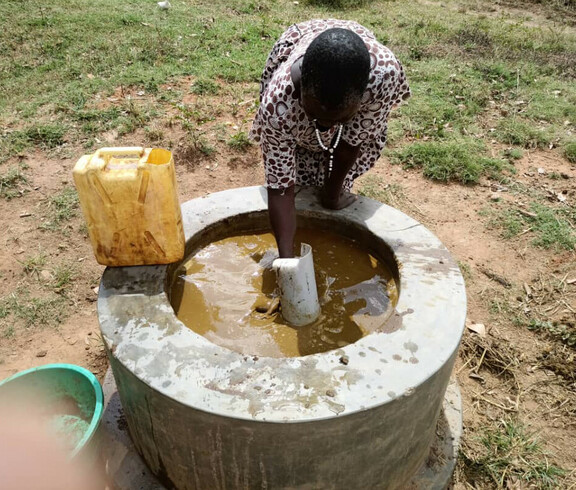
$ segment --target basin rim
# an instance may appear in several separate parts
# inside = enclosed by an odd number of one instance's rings
[[[400,292],[394,315],[402,327],[391,333],[379,332],[371,334],[343,348],[303,357],[272,358],[244,355],[214,344],[185,326],[176,317],[164,290],[167,272],[167,266],[106,268],[99,291],[98,312],[103,338],[113,362],[119,362],[139,379],[155,390],[197,410],[232,418],[285,423],[314,421],[352,414],[411,396],[424,384],[448,364],[453,364],[465,324],[466,302],[464,282],[458,266],[444,245],[423,225],[396,209],[361,196],[348,209],[333,211],[321,208],[313,189],[304,189],[297,194],[296,203],[298,212],[320,217],[325,216],[364,227],[387,244],[399,265]],[[266,188],[256,186],[221,191],[182,204],[183,223],[187,242],[207,228],[239,215],[267,211]],[[344,355],[348,364],[340,362]]]

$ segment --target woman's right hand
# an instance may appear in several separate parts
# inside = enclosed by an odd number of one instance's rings
[[[345,208],[349,206],[357,200],[357,196],[347,191],[342,190],[336,199],[329,196],[324,188],[321,193],[321,202],[322,206],[328,209],[336,210],[340,210]]]

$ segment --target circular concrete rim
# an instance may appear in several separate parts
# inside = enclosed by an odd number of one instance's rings
[[[312,189],[305,189],[296,196],[297,212],[321,217],[326,216],[365,228],[376,237],[385,241],[399,266],[400,293],[393,320],[402,322],[402,327],[391,333],[375,332],[344,348],[303,357],[271,358],[246,356],[216,345],[186,327],[176,317],[165,292],[167,266],[108,268],[103,275],[98,301],[98,313],[105,344],[114,357],[142,381],[159,392],[197,410],[233,418],[274,422],[299,422],[325,419],[370,409],[404,396],[409,396],[447,363],[453,361],[464,327],[466,308],[464,282],[458,267],[443,244],[421,224],[396,209],[361,196],[352,206],[340,211],[331,211],[320,207]],[[266,188],[248,186],[212,194],[184,203],[182,207],[184,229],[187,241],[202,234],[204,230],[239,215],[267,211]],[[341,364],[340,357],[348,357],[348,365]]]

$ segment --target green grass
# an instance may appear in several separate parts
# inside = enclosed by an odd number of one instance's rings
[[[12,0],[0,3],[0,42],[4,55],[0,60],[0,118],[7,129],[0,135],[0,161],[37,147],[46,150],[76,143],[90,149],[97,144],[101,133],[115,129],[119,136],[127,136],[142,128],[148,143],[165,141],[156,123],[165,115],[160,104],[179,104],[179,91],[166,88],[183,76],[193,76],[190,91],[199,97],[187,118],[198,125],[219,116],[202,98],[221,94],[224,88],[235,97],[243,97],[233,84],[247,81],[253,85],[247,98],[257,97],[259,76],[273,42],[289,24],[311,18],[328,16],[355,19],[369,28],[398,55],[405,66],[414,97],[392,116],[390,136],[395,144],[405,135],[417,140],[441,142],[462,138],[492,138],[482,132],[482,118],[493,103],[513,116],[497,127],[496,138],[515,147],[535,148],[569,140],[569,130],[573,133],[576,89],[573,83],[576,36],[557,28],[543,29],[483,16],[450,0],[447,6],[430,5],[423,11],[418,4],[388,1],[304,0],[297,5],[276,0],[233,0],[223,3],[174,4],[169,11],[160,11],[154,3],[75,0],[55,0],[46,5]],[[495,162],[479,161],[480,170],[457,172],[429,171],[432,178],[472,181]],[[248,144],[239,133],[230,140],[231,146],[243,149]],[[118,94],[144,92],[143,100],[118,96]],[[115,103],[106,102],[113,95]]]
[[[244,151],[253,144],[249,139],[248,135],[245,131],[239,130],[231,136],[227,142],[228,146],[236,150],[240,151]]]
[[[454,66],[453,59],[431,59],[422,60],[409,71],[412,95],[408,102],[402,105],[400,111],[404,131],[409,135],[419,139],[424,137],[443,138],[450,137],[453,133],[460,134],[474,122],[476,117],[485,109],[490,98],[490,83],[481,80],[474,69],[465,65]]]
[[[314,6],[324,7],[330,9],[348,9],[357,8],[369,4],[372,0],[304,0],[302,3]]]
[[[62,230],[62,225],[76,215],[79,206],[78,195],[75,189],[71,187],[66,187],[59,193],[51,197],[48,201],[48,214],[45,220],[41,226],[42,229],[51,231]]]
[[[572,142],[570,142],[565,145],[563,152],[566,159],[571,163],[576,164],[576,141]]]
[[[54,281],[53,279],[52,286],[57,290],[63,290],[67,288],[71,285],[73,281],[76,277],[78,273],[77,267],[74,265],[63,263],[54,268],[53,271]]]
[[[489,488],[500,489],[512,488],[518,482],[521,488],[556,489],[561,487],[561,477],[565,474],[564,470],[550,463],[548,456],[543,449],[537,436],[529,431],[521,422],[511,419],[503,419],[495,426],[487,427],[481,431],[482,435],[478,437],[479,449],[473,458],[465,449],[462,455],[468,483],[475,484],[488,484]]]
[[[56,148],[65,142],[65,135],[68,128],[63,124],[58,123],[54,124],[31,124],[23,130],[7,131],[0,136],[0,164],[12,155],[19,154],[32,147],[36,147],[45,150]]]
[[[48,257],[44,252],[40,252],[36,255],[30,256],[24,259],[21,263],[23,267],[25,273],[30,274],[34,274],[37,276],[46,264]]]
[[[553,130],[548,127],[540,127],[531,122],[527,122],[517,119],[504,118],[500,120],[497,125],[495,135],[499,141],[506,144],[515,145],[525,148],[547,148],[553,140],[555,135]]]
[[[564,80],[559,80],[549,76],[544,76],[525,86],[521,86],[517,96],[518,100],[525,102],[523,116],[535,121],[539,121],[543,120],[549,123],[555,123],[561,126],[565,124],[565,121],[576,121],[576,86],[572,81]]]
[[[208,79],[218,76],[229,81],[256,79],[261,66],[251,62],[255,55],[261,58],[267,54],[270,45],[265,41],[281,33],[281,20],[269,18],[270,6],[246,1],[230,1],[226,6],[209,4],[192,6],[176,4],[167,12],[160,11],[155,4],[137,3],[122,4],[111,0],[102,0],[96,3],[85,0],[72,0],[67,2],[56,1],[44,6],[7,1],[0,8],[0,18],[5,19],[0,39],[5,49],[5,55],[0,63],[0,72],[11,73],[4,87],[6,93],[13,93],[10,102],[30,115],[56,100],[66,107],[80,109],[97,92],[109,92],[119,86],[137,86],[154,93],[171,76],[199,74]],[[8,105],[6,98],[0,107]]]
[[[176,107],[178,111],[176,118],[180,121],[186,135],[182,151],[181,151],[187,159],[194,160],[195,155],[199,153],[207,157],[216,152],[216,148],[209,143],[206,137],[206,132],[201,126],[206,122],[214,118],[213,114],[199,111],[194,106],[183,104],[177,104]]]
[[[25,167],[22,165],[16,165],[11,167],[5,172],[0,174],[0,196],[7,200],[9,200],[22,195],[22,191],[21,186],[29,181],[28,180],[22,171]]]
[[[576,348],[576,329],[573,325],[554,322],[537,320],[531,319],[528,325],[528,329],[545,333],[554,339],[558,340],[571,347]]]
[[[518,160],[522,158],[524,154],[523,150],[518,148],[509,148],[503,151],[503,157],[508,159],[510,161]]]
[[[211,80],[202,78],[195,81],[192,86],[191,92],[198,95],[215,95],[220,92],[220,88],[218,84]]]
[[[511,169],[506,161],[482,156],[485,150],[482,144],[472,140],[451,140],[440,142],[421,142],[409,144],[403,148],[392,153],[392,162],[403,164],[403,168],[422,168],[425,177],[443,182],[456,181],[465,184],[477,183],[482,176],[487,176],[493,178],[499,178],[504,170]]]
[[[473,277],[472,272],[470,265],[464,262],[459,261],[458,264],[459,267],[462,275],[466,282],[471,281]]]
[[[576,249],[576,207],[568,206],[556,208],[546,206],[538,202],[532,202],[528,211],[523,212],[519,209],[507,207],[489,210],[485,209],[480,212],[481,215],[488,216],[488,227],[500,229],[503,237],[508,239],[518,236],[522,233],[531,232],[534,237],[531,242],[535,247],[572,250]]]
[[[0,299],[0,310],[3,314],[0,318],[5,327],[10,328],[15,321],[27,328],[33,327],[56,326],[67,317],[64,298],[59,296],[37,297],[32,297],[27,293],[18,291],[5,298]]]
[[[197,103],[186,105],[188,104],[177,104],[176,108],[178,111],[177,119],[181,120],[183,128],[186,130],[194,129],[196,125],[202,125],[210,121],[212,121],[221,114],[221,108],[208,102],[207,103],[201,102],[195,102]]]
[[[48,124],[44,125],[34,125],[28,128],[25,132],[26,137],[31,145],[45,149],[54,148],[63,144],[64,142],[64,136],[66,132],[66,127],[61,124]]]

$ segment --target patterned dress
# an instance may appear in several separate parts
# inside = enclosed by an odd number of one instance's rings
[[[374,34],[356,22],[330,19],[309,21],[290,26],[275,44],[268,58],[261,80],[260,105],[250,132],[251,139],[259,143],[263,154],[267,188],[284,189],[295,184],[305,186],[322,186],[324,181],[324,164],[328,158],[328,153],[322,150],[315,135],[315,124],[307,118],[298,98],[291,76],[291,65],[303,56],[310,43],[323,31],[336,27],[352,30],[362,38],[370,52],[371,62],[369,82],[363,95],[359,112],[343,126],[342,139],[352,146],[360,146],[359,156],[348,173],[343,186],[344,190],[350,190],[355,179],[373,167],[385,145],[387,130],[387,119],[392,107],[411,95],[402,66],[391,51],[376,40]],[[327,131],[320,133],[324,144],[329,144],[339,128],[334,126]]]

